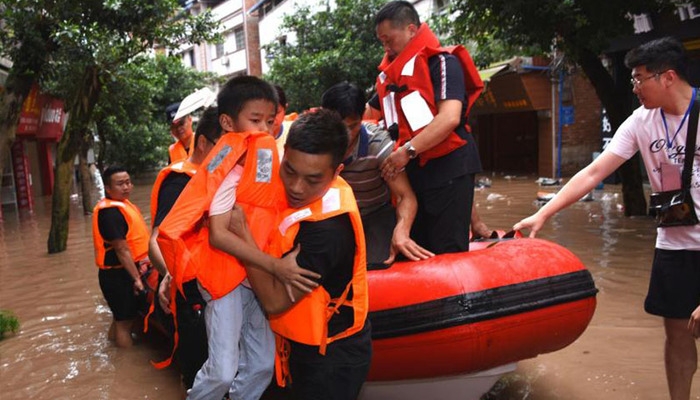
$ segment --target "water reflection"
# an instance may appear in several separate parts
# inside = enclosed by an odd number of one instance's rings
[[[20,217],[6,211],[4,223],[0,224],[0,308],[13,310],[21,320],[21,331],[15,336],[0,342],[0,391],[3,399],[22,399],[27,397],[81,399],[177,399],[183,396],[177,372],[172,369],[157,371],[148,362],[153,359],[162,360],[166,355],[168,347],[148,339],[131,349],[118,351],[106,338],[111,317],[100,292],[93,257],[90,218],[83,215],[76,202],[72,211],[68,251],[55,255],[46,255],[46,241],[50,220],[50,198],[39,198],[34,214]],[[520,362],[517,370],[500,381],[485,398],[489,400],[523,400],[658,399],[667,397],[662,357],[663,333],[660,320],[644,314],[642,306],[647,286],[655,236],[654,222],[646,218],[624,218],[620,197],[615,188],[596,193],[596,201],[576,204],[554,217],[539,236],[557,242],[572,250],[590,269],[600,290],[597,311],[589,328],[578,341],[561,351]],[[525,179],[495,179],[491,188],[478,190],[475,199],[483,218],[491,227],[505,229],[538,209],[535,200],[538,187],[529,176]],[[148,210],[150,186],[137,186],[132,199],[142,210]],[[700,378],[695,376],[693,397],[700,400]]]

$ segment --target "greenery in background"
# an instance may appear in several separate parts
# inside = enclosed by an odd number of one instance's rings
[[[346,81],[354,83],[360,87],[369,89],[374,85],[383,51],[375,35],[374,16],[385,0],[336,0],[335,6],[321,5],[322,11],[312,12],[313,7],[305,6],[297,9],[294,14],[286,16],[281,26],[280,35],[287,37],[287,43],[275,43],[265,48],[271,69],[265,78],[283,87],[287,95],[290,111],[300,111],[319,105],[322,93],[329,87],[339,82]]]
[[[208,85],[212,85],[221,79],[212,74],[199,72],[183,65],[179,57],[172,57],[158,55],[154,57],[148,56],[141,56],[124,65],[104,84],[102,94],[95,110],[94,119],[94,129],[98,139],[96,152],[101,167],[113,164],[119,164],[136,174],[152,170],[165,164],[168,158],[167,148],[173,141],[169,131],[170,121],[166,120],[165,109],[168,105],[181,100],[195,90]]]
[[[64,100],[70,117],[56,152],[56,167],[52,205],[52,220],[48,243],[49,254],[65,250],[68,236],[69,200],[75,157],[79,159],[83,171],[87,152],[94,136],[94,112],[104,89],[118,77],[123,66],[152,51],[153,47],[177,48],[188,43],[219,41],[218,24],[213,20],[210,11],[195,16],[183,11],[177,0],[0,0],[0,10],[3,23],[0,36],[0,54],[10,56],[15,63],[9,75],[32,78],[27,83],[37,82],[45,91]],[[0,102],[2,114],[15,118],[21,105],[15,100],[21,98],[24,92],[12,90],[12,96]],[[15,131],[6,130],[5,124],[0,124],[0,140],[13,135]],[[41,56],[42,63],[33,66],[28,57]],[[33,70],[23,71],[29,65]]]
[[[0,310],[0,339],[4,338],[6,333],[16,333],[19,328],[19,322],[17,318],[11,311],[5,310]]]

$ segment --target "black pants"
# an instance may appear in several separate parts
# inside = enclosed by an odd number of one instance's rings
[[[292,380],[290,391],[292,400],[356,400],[369,372],[371,357],[371,330],[368,323],[364,329],[354,335],[330,344],[325,356],[313,354],[300,357],[296,353],[293,345],[289,361]]]
[[[416,193],[418,208],[415,221],[412,228],[411,236],[419,245],[436,254],[460,252],[468,251],[470,220],[474,194],[474,174],[467,174],[449,181],[445,186]]]
[[[196,280],[191,280],[183,284],[183,288],[187,297],[186,300],[178,290],[176,299],[179,342],[177,353],[177,358],[180,368],[184,385],[188,389],[192,387],[195,377],[197,373],[208,357],[208,346],[206,328],[204,318],[204,311],[206,304],[197,287]]]

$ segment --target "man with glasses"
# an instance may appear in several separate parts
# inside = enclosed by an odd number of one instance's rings
[[[675,39],[668,37],[646,43],[630,51],[625,58],[625,65],[632,70],[633,91],[642,105],[622,124],[601,156],[574,176],[550,202],[533,215],[515,224],[514,229],[530,228],[530,238],[535,236],[549,217],[578,200],[640,150],[654,193],[681,189],[681,171],[684,164],[686,139],[691,111],[697,98],[697,90],[687,82],[687,59],[683,45]],[[665,350],[666,375],[672,400],[689,400],[693,374],[697,368],[697,348],[693,337],[700,337],[700,224],[657,228],[657,239],[648,294],[645,303],[647,313],[663,317],[666,337]],[[690,188],[696,213],[700,215],[700,166],[696,142]]]
[[[194,140],[194,148],[189,159],[176,162],[161,170],[152,190],[151,203],[152,232],[149,245],[149,257],[162,278],[158,293],[158,300],[162,309],[166,314],[170,314],[170,288],[171,280],[157,241],[160,225],[199,166],[205,159],[218,140],[222,133],[218,118],[218,108],[209,106],[204,112],[198,124]],[[206,331],[203,319],[203,311],[206,304],[198,290],[195,279],[183,284],[183,288],[186,298],[178,291],[176,295],[177,319],[179,338],[178,359],[183,377],[183,382],[186,388],[191,388],[197,372],[207,358],[208,353],[207,348]]]

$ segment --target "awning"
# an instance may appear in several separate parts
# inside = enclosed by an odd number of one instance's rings
[[[497,62],[492,64],[486,69],[478,71],[481,79],[484,83],[488,82],[491,78],[502,71],[515,70],[517,69],[518,64],[523,63],[519,57],[514,57],[507,60]]]

